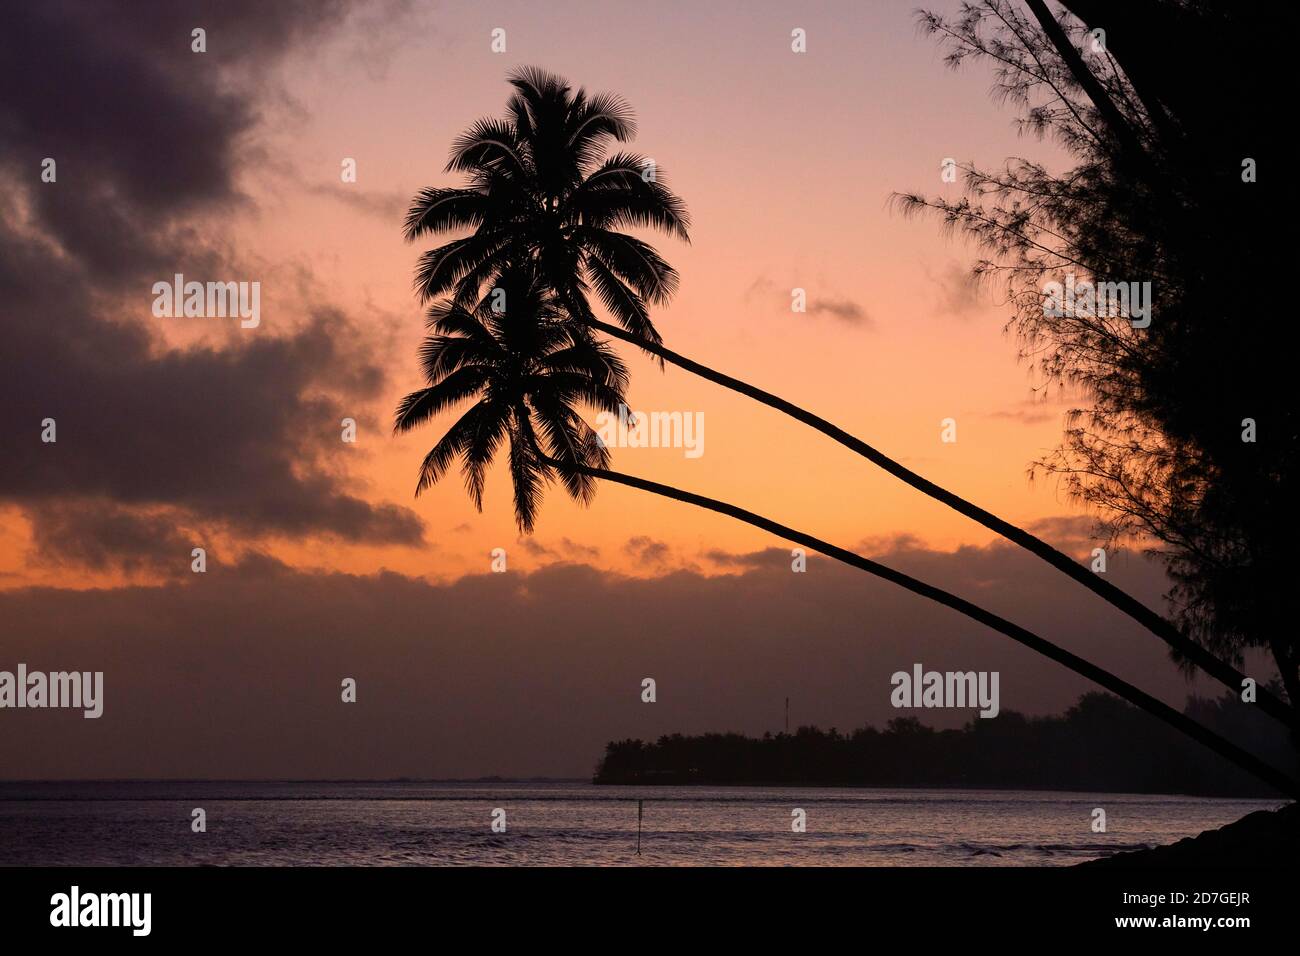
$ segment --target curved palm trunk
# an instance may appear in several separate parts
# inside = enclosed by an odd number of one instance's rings
[[[1169,724],[1289,797],[1300,797],[1300,783],[1166,704],[1109,672],[1009,621],[957,596],[898,571],[799,531],[733,505],[645,479],[602,469],[566,464],[546,457],[546,463],[557,469],[569,468],[590,476],[646,491],[732,517],[884,579],[954,610],[1065,666]]]
[[[1153,610],[1039,538],[922,477],[876,449],[824,419],[777,396],[701,364],[588,314],[582,320],[586,325],[628,343],[684,369],[776,409],[834,439],[913,488],[942,503],[1032,553],[1104,599],[1143,626],[1184,657],[1236,693],[1240,693],[1246,676],[1182,634],[1175,626]],[[1256,703],[1262,710],[1300,734],[1300,713],[1265,689],[1258,686]]]

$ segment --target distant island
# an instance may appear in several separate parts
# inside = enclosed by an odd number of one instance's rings
[[[934,730],[913,717],[893,718],[882,731],[868,726],[847,734],[810,727],[756,738],[734,733],[664,736],[652,744],[633,739],[609,742],[592,781],[600,785],[716,785],[919,787],[991,789],[1038,789],[1256,797],[1277,796],[1273,790],[1165,724],[1109,694],[1087,693],[1063,715],[1031,718],[1006,710],[995,719],[973,720],[960,730]],[[1189,698],[1184,712],[1283,770],[1295,773],[1297,757],[1282,728],[1230,694],[1218,699]]]

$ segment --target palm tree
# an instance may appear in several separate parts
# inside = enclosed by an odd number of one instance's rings
[[[576,466],[604,468],[609,462],[609,450],[588,439],[591,430],[575,410],[576,403],[615,413],[623,402],[628,379],[626,367],[608,346],[573,334],[574,326],[556,307],[554,296],[537,278],[534,269],[505,266],[495,291],[470,307],[445,299],[428,310],[430,332],[419,352],[427,386],[406,396],[396,410],[396,431],[407,431],[471,397],[480,399],[464,413],[422,460],[416,496],[438,481],[459,456],[467,492],[480,512],[487,469],[504,440],[508,443],[516,520],[522,533],[532,532],[544,485],[556,463],[565,469],[558,475],[571,497],[589,503],[596,483]],[[543,461],[539,435],[549,452]]]
[[[440,479],[459,456],[468,493],[480,511],[487,468],[506,441],[517,523],[524,533],[533,530],[545,483],[558,479],[575,499],[589,505],[598,479],[611,481],[730,516],[884,579],[963,614],[1052,659],[1181,730],[1230,761],[1289,796],[1300,794],[1300,785],[1281,772],[1122,679],[1019,626],[957,596],[857,554],[733,505],[609,469],[609,452],[580,414],[579,405],[610,411],[622,404],[627,372],[607,346],[572,334],[572,324],[563,317],[552,292],[529,268],[510,265],[499,277],[507,305],[504,313],[492,310],[490,295],[469,309],[443,299],[429,310],[430,331],[420,351],[427,386],[404,397],[396,411],[395,429],[402,433],[469,399],[476,399],[426,455],[421,467],[416,495]]]
[[[661,173],[650,159],[624,151],[605,158],[608,143],[628,141],[636,132],[630,108],[620,97],[573,92],[562,79],[533,68],[521,68],[509,77],[516,91],[507,104],[508,119],[481,119],[454,142],[447,170],[465,173],[470,180],[465,188],[427,188],[416,197],[405,220],[406,239],[457,229],[474,229],[473,233],[422,254],[415,283],[423,302],[453,290],[459,305],[476,299],[479,288],[500,270],[502,263],[529,258],[536,261],[558,299],[574,317],[594,318],[587,296],[592,288],[637,344],[661,340],[649,317],[647,302],[665,304],[677,289],[678,275],[652,246],[618,229],[629,226],[653,226],[688,242],[689,219],[683,203],[661,181]]]
[[[472,302],[505,262],[531,257],[568,315],[587,328],[623,340],[661,359],[791,416],[859,454],[898,479],[1039,557],[1148,629],[1184,659],[1239,693],[1246,676],[1189,638],[1164,617],[1038,537],[934,483],[828,421],[777,396],[665,348],[649,316],[647,302],[665,304],[677,288],[678,274],[652,246],[617,230],[623,227],[650,226],[688,242],[689,218],[683,202],[665,186],[661,171],[645,157],[621,152],[601,161],[610,142],[627,142],[635,133],[631,110],[620,97],[574,92],[563,79],[535,68],[521,68],[509,76],[515,91],[508,102],[506,119],[481,118],[454,143],[447,169],[469,176],[466,188],[425,188],[414,200],[404,223],[407,241],[453,229],[474,232],[421,255],[415,284],[423,302],[453,290],[457,303]],[[1300,732],[1300,711],[1259,687],[1256,702],[1265,712]],[[593,286],[618,325],[603,322],[594,315],[587,296]]]

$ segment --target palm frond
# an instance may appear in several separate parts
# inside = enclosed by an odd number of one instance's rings
[[[645,299],[662,304],[666,303],[677,290],[679,279],[677,272],[647,243],[623,233],[591,227],[581,227],[574,231],[576,241],[580,242],[590,255],[599,261],[617,276],[625,280]]]
[[[476,169],[483,169],[502,174],[524,178],[530,173],[526,155],[521,152],[521,146],[516,129],[509,123],[492,118],[484,118],[477,121],[454,141],[446,171],[464,172]]]
[[[404,237],[409,242],[423,235],[463,228],[468,229],[482,225],[491,208],[491,200],[483,191],[476,189],[449,189],[427,188],[420,191],[412,202],[404,221]]]
[[[540,454],[527,407],[520,401],[516,409],[512,424],[509,455],[516,520],[521,532],[532,534],[542,497],[543,483],[547,470]]]
[[[422,254],[418,260],[414,286],[422,301],[427,301],[450,290],[485,261],[490,259],[508,242],[508,238],[480,231],[471,236],[455,240]]]
[[[594,286],[606,307],[619,323],[631,333],[654,342],[661,342],[661,337],[649,318],[648,310],[643,299],[616,275],[598,257],[594,255],[588,259],[587,268]]]
[[[645,226],[661,230],[685,242],[689,242],[690,217],[684,202],[668,188],[666,175],[661,167],[653,166],[648,158],[632,153],[620,153],[610,157],[589,174],[567,200],[572,214],[584,223],[602,228]],[[647,177],[646,172],[653,168],[653,176]]]
[[[468,438],[462,450],[462,472],[467,492],[477,510],[481,512],[487,471],[508,432],[511,410],[508,403],[498,398],[490,397],[482,401],[471,410],[477,414],[470,426]]]
[[[394,431],[405,432],[461,401],[477,393],[489,379],[489,373],[481,367],[470,366],[465,368],[459,368],[427,387],[408,394],[401,400],[395,414]]]

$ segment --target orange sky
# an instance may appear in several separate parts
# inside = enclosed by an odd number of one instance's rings
[[[111,697],[103,722],[24,713],[22,732],[0,736],[0,768],[14,777],[584,775],[606,740],[708,730],[771,731],[790,696],[794,721],[844,728],[891,719],[890,674],[913,665],[1000,671],[1006,711],[1059,713],[1093,685],[967,618],[823,558],[791,575],[785,543],[733,520],[625,487],[602,487],[589,510],[552,488],[530,540],[516,530],[504,462],[493,470],[479,515],[454,474],[416,501],[418,463],[453,417],[397,439],[390,432],[396,402],[421,384],[416,357],[425,322],[410,285],[420,246],[401,241],[401,215],[417,189],[457,183],[442,171],[451,141],[476,119],[503,112],[510,70],[530,64],[629,100],[640,124],[632,149],[653,159],[693,216],[691,245],[642,232],[682,274],[679,295],[652,316],[669,347],[817,412],[939,484],[1086,560],[1088,520],[1049,482],[1029,484],[1027,466],[1059,441],[1067,403],[1037,400],[993,289],[975,294],[963,279],[978,251],[890,208],[894,192],[957,195],[939,176],[945,157],[993,169],[1013,155],[1063,167],[1053,146],[1016,137],[1013,111],[989,100],[990,74],[976,63],[954,74],[915,26],[913,3],[426,3],[404,0],[295,4],[197,0],[131,16],[100,6],[28,5],[11,19],[0,125],[0,161],[14,200],[0,211],[0,291],[8,350],[0,352],[0,638],[9,664],[105,671]],[[951,590],[1182,706],[1190,686],[1155,639],[1084,589],[804,426],[730,392],[618,346],[632,369],[632,409],[703,414],[704,455],[688,459],[681,449],[616,448],[615,468],[738,504]],[[262,322],[154,317],[152,285],[180,271],[190,280],[260,281]],[[1154,608],[1169,584],[1157,561],[1111,555],[1110,580]],[[357,677],[366,706],[339,709],[341,677]],[[207,53],[193,54],[187,37],[197,18],[209,27]],[[512,575],[488,574],[493,549],[505,548]],[[190,574],[191,546],[208,549],[208,574]],[[39,180],[42,156],[58,156],[58,183]],[[655,708],[640,702],[644,676],[660,680]],[[58,443],[37,440],[45,416],[58,416]],[[345,414],[361,425],[355,446],[339,440]],[[808,313],[790,312],[793,288],[807,290]],[[790,51],[792,29],[806,30],[807,53]],[[491,52],[493,29],[506,30],[507,53]],[[357,160],[358,182],[339,179],[346,158]],[[957,442],[940,441],[945,418],[956,419]]]
[[[1031,378],[1001,329],[1009,311],[961,286],[975,251],[943,236],[934,220],[905,220],[887,204],[892,191],[945,192],[939,173],[944,156],[994,166],[1010,154],[1056,159],[1052,146],[1016,138],[1012,112],[989,102],[987,74],[974,66],[956,74],[944,67],[933,42],[916,34],[911,3],[890,2],[791,12],[788,4],[626,4],[612,17],[603,3],[534,4],[452,5],[424,11],[390,54],[377,59],[353,38],[281,65],[286,97],[265,101],[238,183],[250,201],[226,209],[218,233],[262,281],[262,325],[256,330],[197,328],[151,319],[144,294],[119,300],[124,319],[154,323],[161,343],[288,332],[307,297],[345,309],[370,337],[356,348],[381,350],[390,375],[381,400],[354,413],[363,426],[356,446],[336,444],[337,465],[364,498],[410,506],[426,521],[429,547],[353,545],[326,538],[252,541],[214,531],[214,551],[267,550],[293,565],[366,573],[383,567],[440,581],[487,569],[490,550],[504,546],[515,569],[573,556],[635,576],[662,573],[627,551],[629,537],[663,540],[686,565],[710,549],[746,552],[776,543],[753,528],[633,490],[604,486],[588,511],[552,490],[530,549],[518,540],[503,468],[495,469],[481,516],[468,503],[456,473],[416,502],[412,496],[419,459],[452,418],[399,439],[389,432],[392,407],[419,382],[415,358],[423,316],[409,289],[413,263],[423,247],[403,244],[396,217],[417,188],[457,183],[442,170],[450,141],[472,120],[503,111],[509,69],[536,64],[589,88],[624,94],[636,111],[640,133],[631,147],[654,158],[692,213],[692,245],[646,234],[683,275],[679,296],[652,314],[669,347],[809,407],[937,482],[1019,524],[1073,512],[1051,484],[1029,485],[1025,466],[1059,438],[1064,404],[1032,404]],[[620,346],[633,370],[633,408],[704,413],[706,454],[694,460],[673,449],[617,449],[616,468],[722,498],[849,546],[908,534],[942,550],[989,541],[991,534],[907,488],[804,426],[672,367],[662,370]],[[115,583],[118,572],[78,574],[29,562],[26,521],[11,507],[0,522],[0,587],[45,583],[80,586]],[[855,303],[866,319],[790,313],[790,289],[805,287],[810,302]],[[358,183],[341,183],[338,171],[345,156],[358,160]],[[957,419],[958,442],[940,443],[940,421]],[[807,30],[808,53],[789,51],[793,27]],[[507,30],[507,53],[490,52],[490,30]]]

